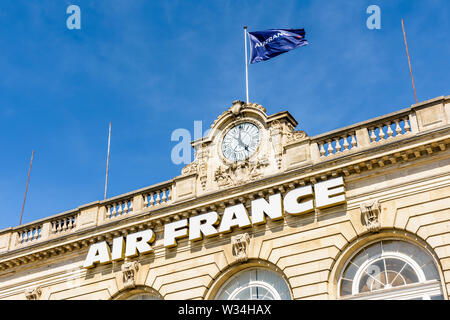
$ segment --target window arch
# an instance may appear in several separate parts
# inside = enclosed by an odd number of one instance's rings
[[[127,297],[125,300],[161,300],[161,297],[155,294],[149,293],[138,293]]]
[[[291,296],[289,288],[285,280],[277,273],[268,269],[258,267],[254,267],[239,272],[230,278],[219,290],[215,297],[216,300],[290,300]]]
[[[382,240],[371,244],[360,250],[346,263],[338,284],[339,296],[343,298],[378,299],[443,299],[439,275],[438,271],[431,255],[418,246],[405,241],[395,240]]]
[[[137,287],[127,290],[121,291],[117,293],[110,298],[113,300],[162,300],[163,298],[159,293],[159,292],[150,287],[144,286],[135,286]]]

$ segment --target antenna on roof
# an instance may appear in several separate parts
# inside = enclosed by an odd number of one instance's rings
[[[20,225],[21,225],[23,216],[23,213],[25,205],[26,198],[27,192],[29,181],[32,165],[34,154],[34,150],[32,150],[32,153],[30,165],[28,174],[26,188],[23,203],[21,213],[19,224]]]
[[[106,199],[107,191],[108,172],[109,164],[109,160],[110,146],[111,128],[111,121],[109,124],[109,131],[108,144],[107,161],[106,171],[105,186],[104,199]]]
[[[408,49],[406,37],[405,30],[404,26],[403,19],[401,19],[402,23],[402,26],[404,38],[406,50],[407,55],[408,59],[409,66],[411,77],[412,83],[415,99],[416,104],[418,103],[416,93],[413,77],[413,76],[410,59]]]

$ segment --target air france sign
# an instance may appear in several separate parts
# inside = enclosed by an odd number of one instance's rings
[[[316,209],[322,209],[346,203],[343,178],[340,177],[317,183],[313,186],[309,185],[293,189],[286,194],[283,199],[279,193],[269,196],[268,201],[262,197],[251,201],[251,215],[249,215],[244,205],[240,204],[226,207],[221,218],[217,212],[213,211],[173,222],[164,225],[164,235],[163,242],[165,248],[176,247],[178,239],[188,237],[190,241],[195,241],[232,231],[233,228],[244,228],[253,225],[260,225],[266,223],[266,216],[273,220],[283,219],[285,213],[292,215],[299,215],[314,211]],[[98,264],[104,264],[143,254],[153,252],[152,244],[155,240],[154,230],[149,229],[129,234],[125,238],[121,236],[113,239],[111,248],[105,240],[91,245],[83,266],[85,268],[91,268]]]

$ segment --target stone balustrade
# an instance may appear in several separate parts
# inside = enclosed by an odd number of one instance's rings
[[[106,218],[108,219],[120,217],[124,216],[132,212],[133,210],[133,198],[129,198],[110,203],[106,205]]]
[[[411,128],[409,118],[409,116],[404,116],[399,118],[391,120],[381,122],[373,126],[367,127],[370,140],[370,143],[381,142],[395,137],[399,137],[411,133]]]
[[[73,214],[71,215],[57,218],[57,219],[51,221],[51,233],[54,234],[63,233],[61,232],[69,231],[75,228],[76,226],[77,218],[77,214]]]
[[[408,136],[418,132],[417,120],[415,111],[409,108],[394,113],[359,123],[340,129],[316,136],[311,138],[312,143],[317,144],[318,154],[315,158],[319,161],[327,160],[331,157],[336,157],[355,152],[372,147],[374,147],[384,143],[388,143],[392,140]]]
[[[356,131],[350,131],[348,132],[344,132],[336,136],[328,138],[324,140],[318,142],[320,157],[325,157],[338,154],[340,153],[344,153],[350,150],[355,150],[358,146],[356,136]]]
[[[151,208],[170,203],[172,199],[172,193],[170,189],[171,188],[161,188],[163,189],[159,189],[143,194],[144,202],[144,208]]]
[[[26,227],[18,230],[17,233],[17,240],[16,244],[18,245],[27,244],[35,241],[41,238],[42,236],[42,226],[43,225],[40,224],[36,225],[28,226]]]

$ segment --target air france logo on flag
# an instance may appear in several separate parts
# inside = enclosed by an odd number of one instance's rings
[[[309,44],[305,38],[305,33],[304,29],[271,29],[263,31],[248,32],[250,43],[251,52],[250,56],[250,64],[267,60],[294,49]]]

